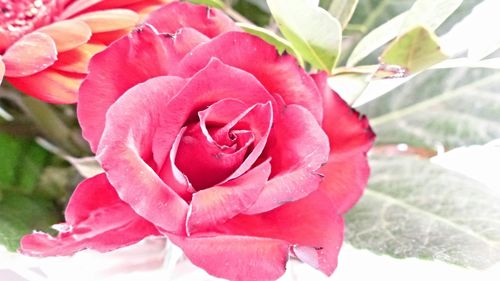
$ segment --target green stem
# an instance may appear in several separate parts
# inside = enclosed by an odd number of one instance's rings
[[[30,116],[36,126],[43,134],[47,139],[63,149],[72,155],[80,155],[85,148],[81,147],[81,144],[75,141],[71,130],[61,119],[53,108],[48,104],[33,98],[26,95],[20,95],[20,101],[28,115]]]
[[[231,7],[230,5],[226,4],[223,9],[225,13],[231,17],[235,20],[239,22],[250,24],[254,24],[253,23],[238,12]]]

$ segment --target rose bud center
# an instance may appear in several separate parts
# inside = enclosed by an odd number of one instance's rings
[[[231,99],[225,99],[210,106],[205,110],[198,112],[198,120],[186,126],[179,135],[180,139],[175,160],[176,165],[182,173],[186,175],[192,186],[198,191],[215,185],[227,179],[241,167],[247,157],[253,150],[257,142],[261,140],[267,126],[255,125],[256,106],[260,107],[265,105],[249,106],[237,100]],[[263,122],[270,126],[271,120],[267,119]],[[247,163],[248,167],[254,163]]]

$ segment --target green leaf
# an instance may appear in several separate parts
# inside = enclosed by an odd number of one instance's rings
[[[0,133],[0,189],[11,189],[15,188],[17,192],[27,193],[31,193],[34,189],[41,174],[43,169],[50,159],[50,153],[43,149],[32,140],[10,136],[10,135]]]
[[[356,46],[352,52],[347,62],[347,66],[353,66],[370,54],[397,36],[407,31],[411,28],[417,25],[422,25],[432,30],[440,26],[461,4],[463,0],[417,0],[409,11],[400,14],[374,29],[361,40]]]
[[[281,55],[285,51],[294,56],[298,60],[301,65],[303,65],[303,61],[298,53],[288,41],[280,37],[271,31],[270,30],[253,25],[244,23],[238,23],[236,24],[245,31],[249,33],[257,36],[264,40],[270,44],[274,45]]]
[[[461,146],[487,142],[500,136],[500,71],[496,70],[475,68],[471,69],[457,68],[453,69],[433,70],[420,75],[392,91],[388,94],[369,103],[358,109],[370,117],[371,124],[378,136],[378,144],[385,144],[406,143],[413,146],[435,149],[443,146],[447,149]]]
[[[439,260],[468,267],[483,268],[490,266],[500,261],[500,198],[481,184],[464,176],[442,168],[427,161],[412,157],[375,157],[371,160],[372,174],[368,188],[359,203],[346,215],[346,240],[357,248],[368,249],[377,253],[390,255],[399,258],[413,257]]]
[[[416,73],[446,59],[447,57],[441,50],[441,49],[437,42],[437,37],[432,32],[421,26],[417,26],[399,37],[388,46],[382,54],[379,61],[384,64],[389,64],[401,66],[405,69],[407,73]]]
[[[359,0],[333,0],[328,10],[334,17],[338,19],[343,29],[346,27],[353,14],[355,10]]]
[[[224,7],[224,3],[220,0],[187,0],[190,2],[196,4],[200,4],[204,5],[221,9]]]
[[[0,244],[4,245],[8,250],[15,251],[19,246],[19,241],[23,235],[29,234],[35,229],[37,230],[48,231],[50,226],[60,221],[61,216],[54,205],[46,199],[37,197],[30,197],[10,192],[4,192],[0,202]]]
[[[253,23],[259,26],[265,26],[269,25],[271,17],[269,9],[266,4],[266,0],[235,0],[231,1],[233,9],[240,13],[244,17],[249,20]]]
[[[342,30],[339,22],[326,11],[319,7],[313,5],[307,1],[299,0],[268,0],[268,4],[272,14],[276,21],[282,33],[291,43],[304,59],[316,68],[330,72],[336,64],[340,53],[340,47],[342,36]]]

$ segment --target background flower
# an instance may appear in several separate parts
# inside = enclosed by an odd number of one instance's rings
[[[164,0],[110,0],[9,0],[0,2],[0,82],[4,75],[9,82],[24,93],[48,102],[59,103],[76,103],[78,88],[87,71],[88,61],[96,53],[102,50],[110,43],[126,33],[139,22],[142,17],[159,5],[170,1]]]

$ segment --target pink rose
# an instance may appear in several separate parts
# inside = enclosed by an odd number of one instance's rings
[[[69,254],[84,248],[108,250],[130,244],[148,235],[164,235],[181,248],[192,262],[214,276],[235,280],[274,280],[284,273],[287,260],[292,255],[329,275],[334,271],[343,237],[343,214],[358,200],[366,184],[369,172],[366,155],[372,144],[374,137],[366,119],[361,117],[328,88],[325,73],[310,75],[303,70],[291,55],[279,55],[274,47],[256,37],[240,31],[233,22],[219,11],[176,1],[153,13],[144,25],[110,46],[91,60],[90,72],[79,91],[78,115],[83,132],[107,174],[86,180],[77,188],[66,213],[66,229],[57,237],[37,233],[25,237],[22,242],[22,252],[39,256]]]

